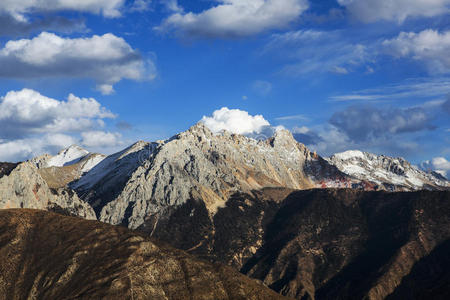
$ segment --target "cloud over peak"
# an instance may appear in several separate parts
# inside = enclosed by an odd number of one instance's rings
[[[204,11],[199,13],[195,13],[191,12],[185,13],[178,7],[178,11],[169,16],[157,29],[163,31],[173,30],[181,34],[193,37],[220,38],[225,38],[244,37],[258,34],[268,30],[284,28],[301,15],[304,11],[308,9],[309,5],[307,0],[218,0],[220,4]]]
[[[129,45],[125,40],[110,33],[101,36],[95,35],[89,38],[62,38],[52,33],[44,32],[32,39],[23,39],[7,42],[0,52],[0,63],[2,67],[0,71],[0,77],[11,78],[71,77],[95,79],[99,86],[99,90],[106,94],[113,92],[113,85],[123,79],[139,80],[150,79],[155,76],[155,67],[152,61],[144,61],[140,54]]]
[[[245,134],[260,133],[266,128],[270,126],[270,124],[262,115],[258,115],[252,116],[247,112],[242,110],[236,109],[229,109],[226,107],[221,108],[221,109],[214,111],[212,116],[203,116],[201,121],[213,132],[217,133],[224,130],[237,134]]]

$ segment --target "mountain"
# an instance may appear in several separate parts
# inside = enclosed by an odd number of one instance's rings
[[[401,298],[419,295],[442,297],[447,293],[448,270],[435,262],[444,261],[449,237],[449,190],[448,181],[417,169],[405,160],[355,151],[341,153],[325,160],[295,140],[290,132],[281,130],[269,139],[260,141],[227,132],[213,133],[201,123],[167,140],[153,143],[140,141],[117,153],[105,157],[90,153],[71,160],[60,159],[60,166],[48,166],[49,155],[21,164],[0,164],[0,203],[3,208],[16,207],[48,209],[66,214],[96,218],[103,222],[132,229],[203,259],[228,265],[264,283],[281,294],[299,299],[330,299],[356,298],[383,299],[387,297]],[[423,279],[421,273],[439,277],[431,283]]]
[[[327,159],[332,164],[344,173],[358,179],[373,182],[387,190],[400,190],[441,189],[450,188],[450,182],[436,173],[432,172],[425,172],[414,166],[402,158],[395,158],[382,155],[377,155],[365,152],[352,150],[336,154]]]
[[[231,299],[287,299],[265,287],[260,282],[250,279],[227,266],[207,263],[182,252],[123,228],[42,211],[17,209],[19,210],[0,210],[0,299]]]
[[[40,174],[38,169],[31,162],[25,162],[17,164],[0,163],[0,209],[17,208],[30,208],[59,211],[63,213],[77,215],[89,219],[96,219],[95,213],[89,204],[81,200],[74,191],[64,187],[54,189],[50,188],[46,181]]]
[[[161,219],[167,219],[173,210],[191,200],[204,202],[210,216],[214,216],[220,207],[224,206],[230,195],[237,191],[248,192],[266,187],[282,187],[296,189],[305,189],[317,187],[349,187],[361,185],[361,180],[355,180],[339,171],[339,170],[295,140],[289,131],[278,131],[274,137],[264,141],[259,141],[240,135],[234,135],[227,132],[214,134],[200,123],[166,141],[155,143],[139,142],[120,152],[107,157],[79,179],[70,185],[82,199],[91,204],[96,212],[99,220],[113,224],[123,224],[133,229],[137,228],[145,224],[149,226],[157,226]]]

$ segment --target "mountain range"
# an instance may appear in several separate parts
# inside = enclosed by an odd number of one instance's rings
[[[152,143],[140,141],[117,153],[108,156],[89,152],[78,146],[71,146],[54,156],[44,155],[19,164],[0,163],[0,208],[27,208],[42,209],[126,227],[139,233],[162,241],[207,261],[229,265],[242,273],[259,280],[280,294],[299,299],[361,298],[376,299],[432,296],[439,298],[448,295],[449,271],[445,267],[450,236],[450,182],[440,174],[421,170],[403,159],[350,150],[324,159],[296,141],[289,131],[280,130],[264,141],[226,132],[214,133],[200,123],[167,140]],[[420,277],[421,273],[439,277],[431,283]]]

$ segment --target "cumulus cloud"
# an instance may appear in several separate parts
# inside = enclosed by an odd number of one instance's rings
[[[431,17],[444,14],[450,11],[450,0],[338,0],[338,3],[343,6],[356,18],[367,23],[381,20],[394,21],[401,23],[408,17]]]
[[[398,58],[408,58],[420,61],[425,62],[432,73],[450,73],[450,31],[440,32],[429,29],[418,33],[410,32],[408,33],[404,32],[400,33],[397,37],[389,40],[385,40],[382,44],[384,52]]]
[[[438,173],[447,178],[450,174],[450,161],[443,157],[437,157],[435,158],[434,158],[430,161],[426,161],[422,163],[421,163],[420,167],[425,170],[428,171],[432,170]]]
[[[23,138],[36,133],[45,133],[72,132],[85,130],[99,126],[101,120],[107,118],[114,118],[114,115],[93,98],[79,98],[72,94],[69,95],[67,101],[59,101],[42,95],[36,91],[28,89],[24,89],[20,91],[10,91],[5,96],[0,98],[0,139],[16,139]]]
[[[0,98],[0,161],[13,161],[24,160],[45,153],[54,153],[73,144],[81,144],[87,147],[107,150],[112,147],[122,145],[121,135],[113,132],[106,132],[99,130],[105,126],[104,120],[117,117],[93,98],[81,98],[70,94],[65,101],[56,100],[42,95],[38,92],[30,89],[24,89],[20,91],[10,91],[4,96]]]
[[[418,107],[404,109],[398,108],[379,108],[368,105],[358,105],[349,107],[342,111],[337,112],[333,114],[329,122],[344,133],[354,141],[365,141],[385,137],[399,133],[416,132],[424,130],[431,130],[435,128],[431,123],[432,119],[430,115],[424,108]]]
[[[237,134],[245,134],[261,133],[269,127],[270,127],[270,123],[261,115],[252,116],[248,112],[237,109],[229,109],[226,107],[221,108],[221,109],[214,111],[212,116],[203,116],[201,121],[213,132],[217,133],[224,130]]]
[[[36,156],[46,153],[55,153],[64,148],[76,143],[76,139],[68,135],[60,134],[48,134],[37,137],[6,141],[0,139],[0,161],[6,161],[10,162],[14,161],[23,161]]]
[[[307,0],[218,0],[220,4],[202,12],[198,13],[189,12],[185,13],[177,6],[172,6],[178,11],[170,16],[156,29],[161,31],[174,30],[185,36],[188,35],[192,37],[216,37],[225,38],[244,37],[254,35],[269,30],[283,28],[287,26],[294,21],[307,9],[309,5]],[[170,0],[169,3],[177,3]]]
[[[107,147],[112,147],[122,144],[121,139],[120,141],[121,136],[119,133],[115,133],[99,131],[91,131],[87,132],[83,132],[81,133],[82,139],[82,144],[88,147],[102,148]]]
[[[9,14],[19,21],[25,22],[27,18],[27,14],[37,12],[51,12],[64,10],[67,11],[71,11],[86,12],[96,14],[100,14],[106,17],[116,17],[121,16],[120,9],[124,4],[126,0],[7,0],[0,2],[0,12]]]
[[[105,94],[113,93],[113,85],[123,79],[139,80],[152,79],[156,72],[155,67],[152,61],[144,61],[140,54],[121,38],[109,33],[101,36],[95,35],[89,38],[77,38],[73,39],[60,37],[52,33],[44,32],[32,39],[23,39],[7,42],[0,52],[0,77],[9,78],[21,78],[66,77],[92,78],[99,84],[98,89]]]

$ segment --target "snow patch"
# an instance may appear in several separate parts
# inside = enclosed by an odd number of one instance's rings
[[[60,151],[57,155],[52,157],[47,161],[46,166],[47,167],[60,167],[74,164],[78,162],[87,155],[90,153],[86,150],[76,145],[73,145],[69,147]]]

